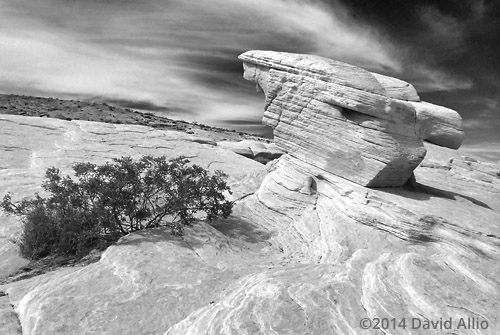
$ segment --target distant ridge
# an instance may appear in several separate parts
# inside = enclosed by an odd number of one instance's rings
[[[22,115],[25,116],[54,118],[66,120],[80,120],[119,124],[134,124],[148,126],[156,128],[176,130],[191,133],[197,130],[207,131],[221,134],[224,139],[233,140],[251,139],[268,142],[271,141],[257,134],[249,134],[244,132],[205,125],[195,122],[191,122],[180,120],[176,120],[166,117],[159,116],[153,113],[141,112],[128,108],[117,107],[106,103],[88,102],[76,100],[68,100],[46,97],[39,97],[9,94],[0,94],[0,114]]]

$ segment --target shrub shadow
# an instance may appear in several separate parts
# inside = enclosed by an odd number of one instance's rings
[[[269,232],[263,230],[256,225],[244,219],[237,217],[231,217],[224,219],[219,219],[212,221],[214,222],[207,223],[220,233],[229,238],[252,244],[263,242],[271,238],[272,234]],[[152,243],[168,241],[176,244],[183,245],[185,242],[182,236],[176,236],[172,234],[170,228],[166,227],[161,227],[157,228],[151,228],[135,232],[120,239],[115,245],[137,245],[141,243]],[[193,227],[201,223],[195,221],[192,225]]]
[[[269,232],[263,230],[256,225],[248,221],[241,218],[235,217],[230,217],[226,219],[222,219],[215,221],[211,224],[216,230],[228,237],[250,243],[257,243],[265,241],[271,238],[272,234]]]
[[[132,245],[136,245],[147,242],[148,243],[152,243],[161,242],[169,240],[175,242],[182,243],[182,238],[178,236],[171,234],[170,228],[166,227],[160,227],[158,228],[151,228],[138,231],[132,233],[121,238],[115,245],[120,246]]]

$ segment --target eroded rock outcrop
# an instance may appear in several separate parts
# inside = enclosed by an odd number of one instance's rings
[[[421,101],[413,86],[401,80],[373,73],[351,65],[317,56],[267,51],[249,51],[239,56],[244,65],[244,78],[256,82],[258,88],[265,92],[265,108],[263,123],[273,128],[276,145],[292,156],[306,163],[304,169],[312,166],[345,178],[364,186],[377,187],[401,186],[409,179],[413,171],[424,158],[426,152],[422,140],[455,149],[461,145],[463,136],[461,117],[453,110]]]
[[[313,166],[308,173],[300,159],[287,154],[265,166],[217,146],[201,144],[194,135],[139,126],[118,125],[9,116],[0,116],[2,153],[10,152],[15,159],[0,154],[0,193],[10,190],[20,197],[28,196],[39,189],[45,168],[55,165],[67,171],[73,161],[91,161],[99,163],[117,156],[150,154],[187,155],[196,163],[212,169],[222,169],[229,174],[235,202],[234,212],[228,219],[218,220],[211,225],[201,221],[187,228],[184,237],[174,237],[162,228],[130,234],[105,251],[99,262],[83,267],[65,268],[36,277],[0,286],[0,292],[7,292],[2,334],[18,334],[20,324],[24,334],[166,334],[171,335],[232,334],[378,334],[375,329],[361,329],[362,318],[406,319],[409,326],[414,318],[420,322],[453,319],[452,330],[412,328],[386,330],[386,334],[435,335],[444,333],[496,335],[500,327],[500,233],[500,165],[488,164],[427,143],[428,155],[415,171],[416,183],[396,188],[370,189]],[[2,234],[19,230],[19,221],[0,215]],[[486,329],[457,328],[461,319],[482,322]],[[3,234],[0,244],[9,243]],[[16,316],[9,308],[14,305]]]

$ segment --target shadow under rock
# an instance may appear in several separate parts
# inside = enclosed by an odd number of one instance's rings
[[[492,209],[489,205],[472,197],[455,192],[447,190],[443,190],[430,186],[418,183],[418,182],[413,181],[407,183],[401,188],[380,188],[377,190],[389,193],[406,197],[416,200],[428,200],[432,197],[435,197],[453,200],[457,200],[457,197],[460,197],[469,201],[477,205],[488,209]]]

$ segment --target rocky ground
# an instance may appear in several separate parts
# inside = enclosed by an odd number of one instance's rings
[[[0,196],[10,190],[18,200],[39,191],[45,168],[55,165],[67,173],[75,161],[101,162],[124,155],[137,157],[146,154],[176,156],[181,154],[212,170],[221,169],[229,174],[235,205],[233,216],[212,225],[200,221],[187,229],[183,237],[173,237],[165,229],[154,229],[129,235],[103,253],[99,260],[91,264],[57,269],[44,274],[0,285],[0,328],[2,334],[388,334],[497,334],[500,330],[500,271],[497,265],[500,257],[500,166],[462,157],[452,150],[426,145],[429,154],[415,171],[415,181],[401,187],[370,189],[336,176],[312,171],[304,172],[299,162],[287,154],[265,165],[237,154],[216,143],[224,139],[240,139],[195,127],[191,133],[174,127],[164,129],[143,125],[90,122],[71,117],[73,121],[0,114]],[[19,231],[20,221],[0,213],[0,273],[4,278],[28,265],[8,239]],[[397,325],[384,330],[362,329],[363,318],[397,320]],[[452,319],[452,329],[423,329],[426,320],[435,322]],[[468,328],[461,327],[461,320],[470,322]],[[405,330],[400,320],[406,320]]]

